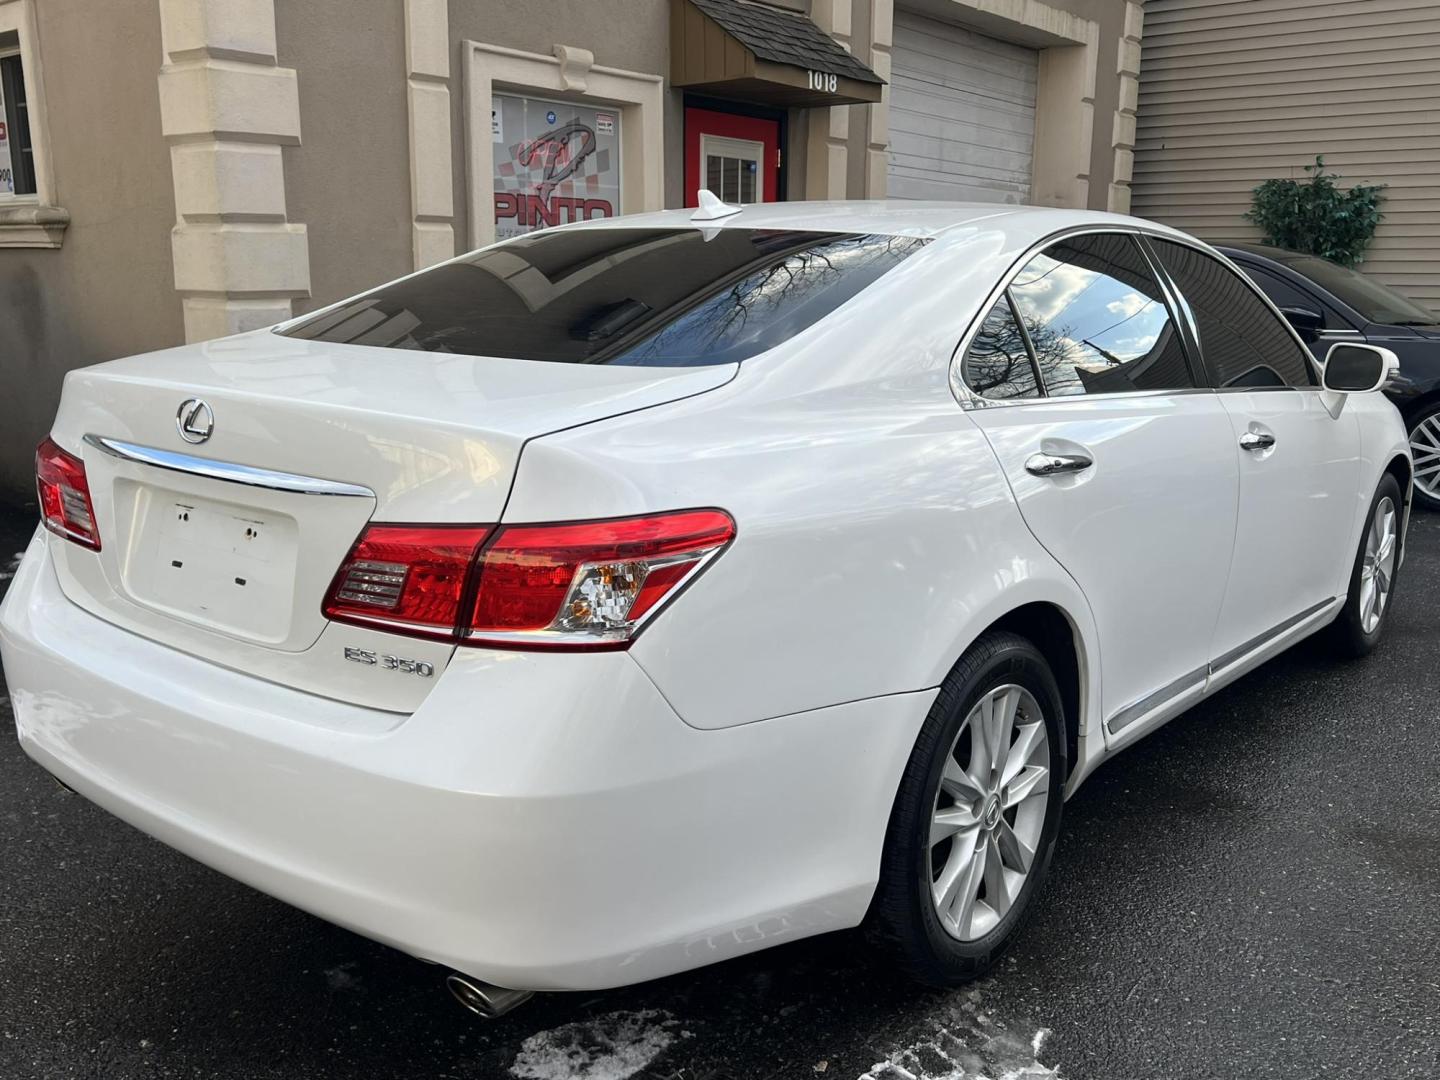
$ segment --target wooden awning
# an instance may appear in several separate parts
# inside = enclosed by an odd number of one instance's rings
[[[783,107],[815,107],[879,102],[883,80],[804,16],[742,0],[671,0],[671,83],[726,99]]]

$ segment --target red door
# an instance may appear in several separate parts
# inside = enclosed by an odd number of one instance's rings
[[[696,207],[698,189],[706,187],[723,200],[735,204],[775,201],[778,197],[780,154],[778,121],[694,108],[685,108],[685,206]]]

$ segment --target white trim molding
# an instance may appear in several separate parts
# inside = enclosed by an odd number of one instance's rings
[[[663,209],[664,129],[663,125],[663,76],[594,65],[587,50],[557,44],[554,55],[548,56],[468,40],[464,44],[464,74],[468,236],[470,247],[481,247],[494,241],[492,98],[497,89],[614,106],[621,112],[621,212],[626,214]]]
[[[292,299],[310,295],[308,244],[305,226],[287,221],[282,146],[300,143],[297,72],[277,66],[273,0],[158,0],[165,59],[158,78],[162,131],[170,147],[177,221],[172,233],[175,286],[182,299],[186,341],[199,341],[266,326],[293,316]]]
[[[871,0],[871,37],[870,68],[885,81],[879,102],[865,107],[868,114],[864,193],[867,198],[883,198],[887,195],[889,160],[889,112],[891,92],[894,15],[894,0]]]
[[[404,0],[412,222],[412,252],[414,269],[419,270],[455,256],[450,80],[450,44],[447,0]]]
[[[34,194],[0,196],[0,248],[60,248],[70,219],[68,212],[57,205],[56,187],[49,150],[50,145],[43,63],[40,53],[34,0],[0,0],[0,33],[16,33],[24,78],[36,189]]]
[[[848,193],[849,146],[851,106],[833,106],[826,108],[809,110],[806,145],[805,178],[805,198],[814,200],[845,199]],[[833,38],[847,51],[851,50],[853,6],[851,0],[813,0],[811,17],[816,26]],[[866,114],[858,112],[862,122]]]

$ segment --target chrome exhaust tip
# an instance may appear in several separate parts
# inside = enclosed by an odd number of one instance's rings
[[[510,1012],[533,997],[534,991],[507,989],[479,981],[457,972],[452,972],[445,978],[445,984],[450,993],[463,1007],[485,1019],[496,1019]]]

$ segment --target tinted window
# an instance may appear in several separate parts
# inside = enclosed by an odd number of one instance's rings
[[[719,364],[742,360],[777,345],[821,319],[925,244],[924,240],[891,236],[733,229],[702,230],[603,228],[547,231],[518,238],[383,287],[286,331],[292,337],[352,344],[562,362],[670,366]]]
[[[1220,386],[1313,386],[1308,356],[1282,319],[1266,306],[1246,282],[1218,260],[1191,247],[1164,240],[1151,240],[1159,259],[1175,280],[1191,310],[1198,329],[1202,356]]]
[[[1030,339],[1047,392],[1053,396],[1192,388],[1194,384],[1182,344],[1157,282],[1133,237],[1121,233],[1081,236],[1058,243],[1031,261],[1011,284],[1010,293]]]
[[[1031,398],[1040,396],[1034,366],[1023,335],[1007,298],[1003,294],[987,315],[964,356],[962,370],[965,383],[974,392],[993,399]]]
[[[1318,257],[1297,254],[1285,258],[1285,265],[1313,281],[1370,321],[1393,325],[1434,325],[1437,321],[1437,315],[1372,277]]]
[[[1318,300],[1302,292],[1288,282],[1269,272],[1243,262],[1237,264],[1262,290],[1278,307],[1284,308],[1288,307],[1301,308],[1325,315],[1325,310]]]

